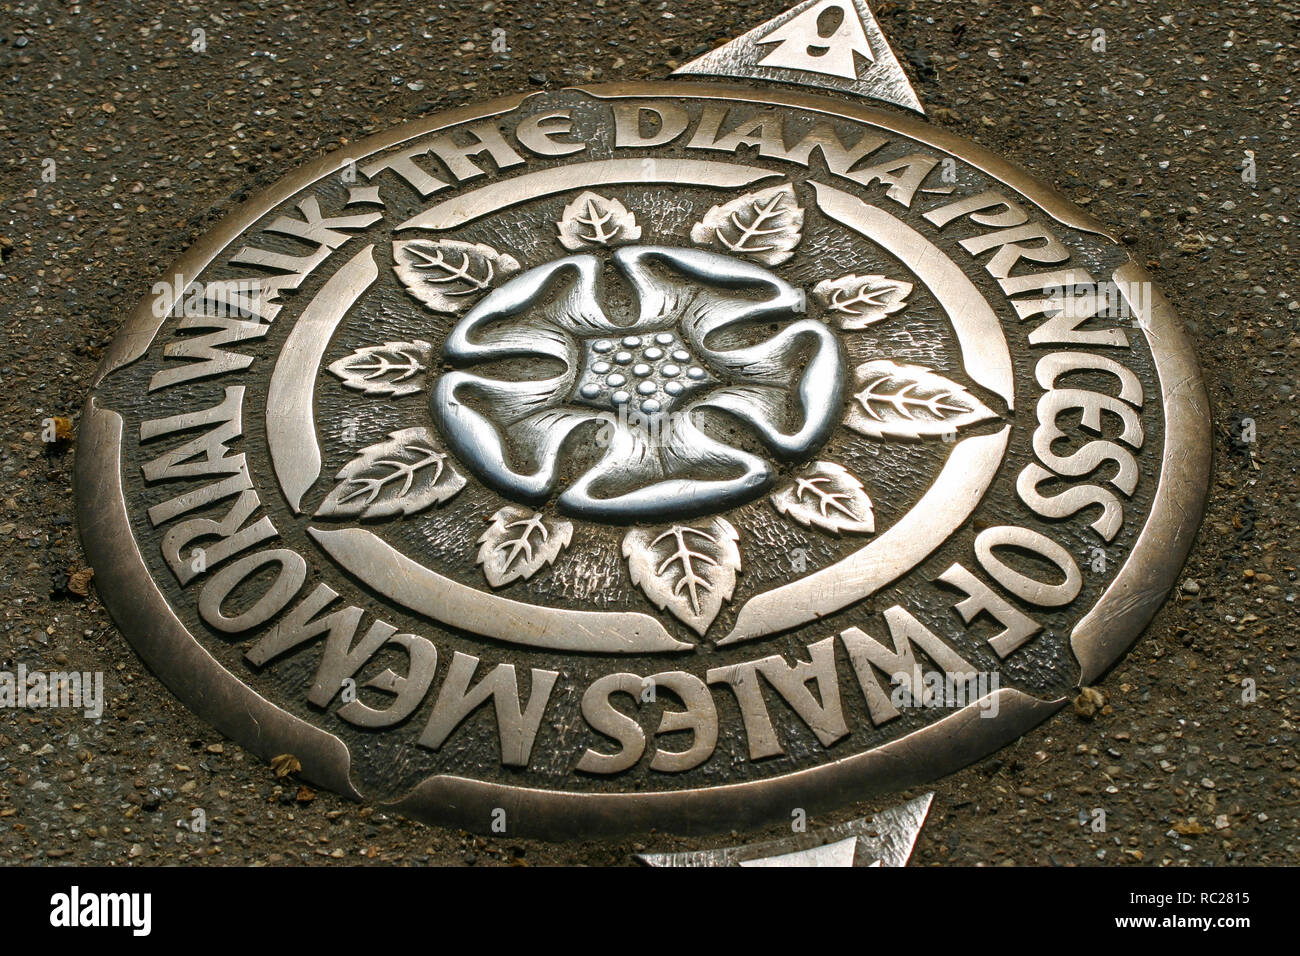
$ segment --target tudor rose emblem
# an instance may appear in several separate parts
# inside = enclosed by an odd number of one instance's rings
[[[457,826],[539,833],[550,836],[647,827],[740,826],[929,779],[987,754],[1050,715],[1126,651],[1171,585],[1201,514],[1208,452],[1204,389],[1172,309],[1104,226],[1006,162],[907,113],[921,104],[861,0],[810,0],[659,81],[541,92],[417,120],[274,187],[189,252],[111,346],[87,407],[78,466],[78,520],[106,605],[145,659],[203,717],[266,758],[293,752],[309,777],[342,792]]]

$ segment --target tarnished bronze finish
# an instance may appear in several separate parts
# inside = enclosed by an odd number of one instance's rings
[[[539,92],[419,121],[307,167],[241,208],[189,251],[111,345],[86,408],[77,468],[78,521],[104,604],[149,665],[194,711],[263,757],[293,752],[309,778],[343,793],[452,826],[558,837],[652,828],[680,831],[741,827],[920,784],[985,756],[1045,719],[1128,649],[1172,586],[1200,519],[1211,464],[1207,401],[1193,354],[1168,303],[1102,225],[1012,165],[915,118],[805,92],[689,80]]]

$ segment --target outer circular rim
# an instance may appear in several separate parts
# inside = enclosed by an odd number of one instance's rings
[[[1042,700],[1006,687],[998,691],[998,717],[980,718],[978,702],[894,741],[825,765],[777,777],[711,788],[636,794],[596,794],[515,787],[445,775],[429,778],[388,807],[439,824],[486,831],[493,808],[505,808],[514,833],[555,839],[656,829],[685,833],[759,825],[795,806],[821,809],[919,785],[971,764],[1006,745],[1057,711],[1067,699]],[[349,779],[350,753],[342,741],[262,698],[208,653],[177,617],[152,579],[133,535],[123,491],[121,455],[122,417],[99,404],[93,391],[106,376],[143,356],[164,322],[146,300],[131,314],[104,354],[83,413],[75,471],[76,516],[84,550],[96,574],[97,590],[114,621],[151,670],[198,716],[264,759],[286,752],[298,756],[306,779],[357,800],[362,796]],[[1084,685],[1093,682],[1130,648],[1166,597],[1182,568],[1203,515],[1212,464],[1209,403],[1194,351],[1171,307],[1142,266],[1131,260],[1112,277],[1135,313],[1155,359],[1165,416],[1165,438],[1157,494],[1132,551],[1119,574],[1070,635]],[[725,84],[660,81],[579,87],[597,98],[649,97],[722,98],[812,110],[889,129],[959,158],[1012,188],[1066,226],[1114,238],[1100,223],[1018,167],[978,146],[919,120],[820,95]],[[182,290],[237,236],[280,203],[361,157],[450,125],[512,111],[529,96],[516,95],[414,121],[307,164],[237,208],[198,240],[170,270]],[[1133,295],[1138,283],[1151,292]]]

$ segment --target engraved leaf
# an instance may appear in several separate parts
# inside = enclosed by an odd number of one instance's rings
[[[666,609],[702,635],[717,615],[723,603],[731,599],[741,562],[736,529],[725,519],[714,517],[699,526],[673,525],[663,532],[633,527],[624,538],[622,548],[632,579],[658,608]]]
[[[397,240],[393,244],[394,270],[402,283],[415,298],[435,311],[457,314],[468,308],[477,296],[489,289],[502,278],[520,269],[519,263],[511,256],[498,252],[488,245],[448,239]]]
[[[577,250],[594,246],[607,246],[616,241],[635,241],[641,237],[641,229],[634,216],[619,200],[605,197],[590,191],[585,191],[563,209],[560,219],[557,223],[560,243],[568,250]]]
[[[962,428],[998,416],[964,387],[922,366],[901,364],[888,360],[874,360],[859,366],[853,373],[857,390],[845,420],[845,425],[863,434],[876,438],[893,437],[907,438],[940,436],[953,433]]]
[[[494,513],[489,527],[478,540],[480,546],[477,558],[489,583],[494,587],[500,587],[517,579],[527,579],[544,566],[551,564],[571,540],[573,529],[571,522],[552,518],[523,507],[509,505]]]
[[[814,526],[836,534],[844,532],[868,534],[874,532],[874,515],[871,501],[858,478],[841,465],[827,461],[816,461],[771,495],[770,499],[776,510],[805,526]]]
[[[382,345],[361,348],[329,365],[328,370],[343,381],[344,386],[371,395],[387,395],[397,397],[418,392],[422,389],[421,373],[426,370],[433,348],[428,342],[416,340],[411,342],[389,342]]]
[[[792,184],[785,184],[745,194],[728,202],[714,206],[691,228],[691,240],[700,245],[716,245],[768,265],[776,265],[789,259],[801,239],[804,211],[799,205]]]
[[[848,274],[837,279],[823,281],[814,286],[813,293],[833,313],[836,324],[842,330],[859,330],[880,321],[903,308],[914,287],[911,283],[888,279],[880,275],[861,276],[854,274]]]
[[[452,498],[466,483],[434,441],[432,432],[428,428],[414,427],[390,433],[386,441],[369,446],[339,471],[336,477],[339,482],[315,513],[317,517],[342,517],[375,518],[410,515]]]

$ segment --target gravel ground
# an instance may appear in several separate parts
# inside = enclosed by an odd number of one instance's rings
[[[55,711],[0,711],[0,859],[7,862],[296,864],[331,862],[624,864],[636,849],[672,849],[764,838],[776,830],[691,841],[655,836],[561,845],[466,836],[374,812],[276,775],[192,716],[140,664],[85,583],[69,505],[75,438],[48,452],[39,435],[43,418],[78,415],[96,361],[124,315],[187,245],[249,193],[327,151],[430,111],[517,90],[615,78],[654,78],[786,8],[788,0],[627,2],[373,2],[148,4],[2,1],[0,5],[0,511],[0,669],[104,671],[106,712],[97,723]],[[1295,259],[1300,4],[1293,2],[973,2],[969,0],[875,2],[884,32],[909,62],[933,121],[1015,159],[1120,229],[1178,307],[1194,336],[1216,408],[1216,469],[1208,518],[1178,591],[1138,646],[1100,685],[1108,704],[1090,720],[1067,711],[996,756],[942,782],[913,863],[1176,865],[1295,863],[1300,856],[1296,718],[1300,427],[1294,393],[1300,361],[1300,286]],[[814,819],[814,827],[872,811],[875,803]],[[207,815],[205,834],[178,828],[197,807]],[[494,28],[506,30],[509,55],[489,51]],[[1243,182],[1242,162],[1253,153],[1258,181]],[[1091,831],[1093,809],[1106,810],[1106,833]],[[191,51],[195,28],[205,30],[206,53]],[[1242,418],[1253,420],[1255,441],[1243,441]],[[1256,687],[1254,702],[1242,702],[1244,680]]]

